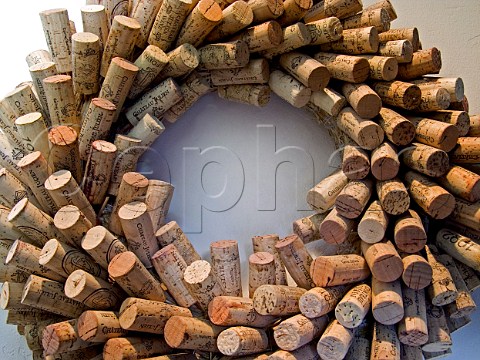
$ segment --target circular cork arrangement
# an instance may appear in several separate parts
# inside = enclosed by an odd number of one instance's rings
[[[422,48],[418,28],[394,28],[391,23],[398,17],[391,0],[382,0],[365,8],[360,0],[337,0],[314,2],[306,0],[95,1],[81,8],[83,31],[69,19],[67,9],[52,9],[39,13],[49,50],[35,50],[26,57],[33,82],[23,83],[0,100],[0,205],[1,307],[8,311],[7,323],[17,325],[36,359],[55,357],[95,359],[139,358],[220,359],[237,358],[260,359],[432,359],[452,353],[452,333],[469,324],[476,305],[471,293],[480,287],[480,115],[470,114],[461,78],[439,76],[443,61],[438,48]],[[209,257],[202,257],[179,226],[168,214],[174,191],[173,184],[135,172],[140,158],[167,128],[188,117],[193,105],[206,94],[215,92],[222,99],[258,107],[266,106],[274,94],[296,108],[306,109],[330,134],[341,157],[340,167],[304,194],[313,214],[293,221],[291,234],[252,234],[252,252],[243,270],[237,240],[212,241]]]

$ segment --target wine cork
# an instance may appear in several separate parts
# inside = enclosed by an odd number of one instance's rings
[[[320,52],[315,54],[314,59],[325,65],[328,69],[331,75],[331,77],[340,80],[355,83],[359,83],[363,82],[368,78],[370,66],[367,59],[359,57],[354,57],[347,55],[343,55],[331,53]]]
[[[313,5],[313,0],[285,0],[283,3],[284,12],[275,20],[283,27],[284,27],[300,21],[308,11]]]
[[[460,137],[457,142],[457,145],[450,155],[451,161],[455,163],[464,164],[477,163],[480,156],[480,152],[478,149],[478,145],[480,142],[480,137]]]
[[[342,24],[337,17],[328,17],[328,18],[317,20],[305,24],[310,33],[312,39],[310,45],[319,45],[339,40],[342,36],[343,28]]]
[[[212,267],[206,260],[197,260],[188,265],[184,272],[183,280],[188,289],[191,294],[197,301],[202,310],[206,312],[210,301],[217,296],[226,295],[225,290],[222,286],[221,281],[217,276]]]
[[[106,281],[92,275],[82,270],[76,270],[70,274],[66,281],[64,290],[67,297],[76,301],[82,302],[87,307],[98,310],[106,310],[118,307],[124,297],[124,293],[118,288],[110,284]]]
[[[49,51],[43,49],[39,49],[31,52],[26,56],[25,61],[26,61],[28,66],[30,67],[41,63],[52,62],[52,57]]]
[[[328,69],[323,65],[309,56],[294,51],[289,53],[281,55],[279,61],[280,65],[291,75],[307,87],[314,91],[318,91],[325,88],[330,79],[330,75]]]
[[[192,45],[188,44],[183,44],[167,53],[168,58],[168,62],[167,64],[156,78],[155,82],[164,80],[169,77],[178,77],[184,75],[188,73],[194,69],[199,65],[199,58],[198,51]]]
[[[398,178],[394,178],[390,180],[381,181],[377,181],[376,186],[377,194],[383,210],[387,213],[391,215],[398,215],[402,214],[407,211],[410,205],[410,197],[405,186]]]
[[[56,322],[57,321],[51,320],[42,321],[37,323],[24,325],[24,334],[26,342],[28,347],[32,352],[39,351],[42,353],[40,359],[43,357],[43,353],[42,336],[44,331],[47,326]]]
[[[467,237],[462,235],[455,231],[443,227],[436,235],[436,242],[437,246],[457,260],[477,271],[479,271],[480,267],[478,264],[478,257],[480,253],[480,247],[478,243]]]
[[[399,146],[403,146],[408,144],[414,140],[415,134],[415,128],[413,124],[404,117],[392,110],[387,108],[382,107],[379,114],[377,118],[379,124],[384,131],[386,137],[394,144]]]
[[[449,155],[445,152],[439,149],[434,148],[430,146],[418,143],[412,143],[411,146],[403,151],[400,157],[403,164],[425,175],[433,177],[439,177],[444,175],[448,171],[449,165]]]
[[[480,240],[480,231],[474,229],[471,227],[475,227],[474,222],[468,226],[459,222],[460,221],[468,220],[469,217],[459,218],[459,212],[454,212],[454,214],[457,219],[453,220],[447,220],[446,225],[451,229],[459,233],[476,241]],[[465,201],[461,201],[461,199],[456,198],[456,206],[463,208],[465,204],[466,206],[465,210],[470,211],[470,217],[475,211],[475,206],[467,206],[471,204]],[[466,211],[463,215],[467,215]],[[470,218],[470,220],[474,220],[474,218]]]
[[[403,344],[401,344],[401,348],[400,359],[403,360],[411,359],[414,360],[422,360],[424,357],[422,353],[422,350],[420,346],[410,346]]]
[[[51,238],[56,238],[64,242],[69,242],[58,229],[54,226],[53,219],[48,215],[33,205],[27,198],[22,198],[12,209],[8,215],[7,220],[11,223],[37,245],[42,246]]]
[[[446,174],[438,179],[439,184],[443,186],[447,190],[453,194],[471,202],[477,202],[480,198],[480,176],[460,166],[453,165],[447,172]]]
[[[72,71],[72,44],[68,13],[67,9],[53,9],[51,10],[46,10],[39,13],[46,40],[53,62],[55,62],[58,73],[67,73]]]
[[[120,57],[129,60],[134,49],[135,44],[140,33],[141,26],[137,20],[122,15],[114,16],[110,31],[103,51],[100,70],[100,75],[106,77],[111,61],[116,57]]]
[[[468,135],[473,136],[477,136],[474,134],[469,132],[471,125],[471,118],[474,122],[475,116],[470,117],[467,112],[463,111],[451,110],[438,110],[427,115],[428,118],[436,120],[455,125],[461,137]]]
[[[458,296],[458,292],[448,268],[440,262],[437,258],[438,255],[434,255],[427,245],[425,248],[427,259],[432,268],[432,284],[426,289],[433,305],[439,306],[443,306],[453,302]]]
[[[232,101],[256,106],[261,107],[266,106],[270,100],[270,95],[271,89],[266,85],[255,85],[244,84],[240,85],[223,86],[218,88],[218,96],[221,98]]]
[[[167,344],[163,338],[159,337],[150,337],[146,338],[142,337],[122,337],[118,338],[109,339],[105,344],[103,353],[104,359],[111,360],[116,360],[124,358],[147,358],[145,357],[161,354],[166,354],[171,352],[173,350]]]
[[[394,240],[397,247],[402,251],[410,254],[415,253],[423,249],[427,241],[427,235],[421,219],[414,210],[409,209],[409,210],[395,221],[394,234]]]
[[[187,43],[197,47],[202,44],[207,36],[222,19],[222,9],[214,0],[200,0],[188,16],[180,29],[176,42],[176,47]]]
[[[402,288],[403,295],[404,311],[405,315],[398,325],[398,336],[402,344],[410,346],[420,346],[425,344],[428,340],[427,316],[425,294],[424,290],[420,290],[416,291],[407,287]]]
[[[42,338],[42,344],[44,349],[44,353],[46,356],[50,355],[66,353],[67,352],[82,349],[91,346],[90,342],[85,341],[79,337],[77,330],[78,319],[74,319],[72,320],[66,321],[49,325],[45,329]]]
[[[370,120],[361,118],[351,107],[347,107],[341,110],[337,117],[336,122],[339,129],[346,134],[362,148],[368,150],[372,150],[379,146],[383,142],[384,132],[380,126]]]
[[[48,320],[55,320],[55,322],[61,321],[65,320],[65,317],[56,315],[55,314],[37,309],[30,310],[11,310],[7,311],[6,322],[7,324],[24,326],[29,325]]]
[[[370,359],[371,347],[371,327],[372,325],[370,320],[367,317],[361,324],[360,326],[355,329],[354,338],[350,347],[347,353],[344,358],[345,360],[364,359]]]
[[[96,34],[85,32],[81,33],[77,33],[72,36],[72,51],[73,83],[75,94],[89,95],[96,94],[99,90],[99,75],[101,51],[100,40]]]
[[[435,77],[427,77],[420,80],[415,80],[412,82],[425,89],[430,88],[430,89],[435,88],[441,87],[448,91],[450,98],[452,102],[457,102],[463,100],[464,96],[464,84],[462,78]]]
[[[306,23],[331,16],[335,16],[342,19],[353,15],[357,13],[362,10],[363,5],[361,0],[347,1],[349,0],[329,0],[326,2],[318,3],[313,6],[307,13],[304,17],[304,20]]]
[[[214,325],[206,320],[194,319],[181,316],[172,316],[167,322],[165,326],[164,332],[165,339],[168,345],[176,349],[187,349],[214,352],[219,352],[216,342],[219,335],[225,328]]]
[[[262,285],[254,292],[253,302],[255,310],[262,315],[284,316],[293,315],[299,313],[299,299],[307,290],[297,287],[293,287],[282,285]]]
[[[69,170],[76,181],[81,181],[82,171],[79,153],[77,137],[77,130],[79,129],[69,126],[57,126],[50,129],[48,133],[48,138],[50,146],[50,151],[48,157],[48,161],[50,166],[54,172],[61,170]]]
[[[115,16],[120,15],[124,15],[126,16],[129,11],[130,6],[129,5],[130,0],[104,0],[103,3],[105,7],[109,23],[110,24],[111,24]]]
[[[455,259],[454,258],[454,262],[468,290],[471,292],[475,291],[476,289],[480,287],[480,278],[478,277],[476,272],[470,267],[459,261]]]
[[[391,81],[395,79],[397,75],[398,71],[398,60],[394,57],[388,56],[366,55],[361,56],[369,61],[370,71],[369,77],[370,79],[386,81]]]
[[[382,181],[386,180],[390,180],[394,178],[398,175],[400,164],[397,153],[397,149],[391,144],[387,142],[385,142],[376,149],[372,151],[371,158],[371,167],[372,175],[378,180]]]
[[[267,252],[257,252],[249,256],[249,297],[252,298],[254,293],[256,289],[262,285],[266,284],[270,284],[274,285],[276,282],[275,269],[275,265],[274,256]]]
[[[340,244],[344,243],[347,239],[353,228],[355,224],[355,220],[347,218],[339,214],[338,210],[334,207],[325,218],[320,225],[319,230],[320,237],[326,242],[330,244]]]
[[[421,101],[421,89],[416,85],[399,81],[391,81],[389,82],[374,82],[372,85],[373,90],[379,95],[383,103],[408,110],[413,110],[417,108]]]
[[[81,243],[83,249],[101,266],[105,269],[107,269],[110,262],[116,255],[122,252],[126,252],[127,250],[126,246],[111,233],[107,229],[102,226],[96,226],[87,231],[87,232]]]
[[[134,64],[139,70],[131,87],[128,97],[129,99],[133,99],[140,95],[155,79],[168,62],[168,58],[164,51],[158,47],[153,45],[148,45],[136,60]]]
[[[25,197],[27,197],[34,205],[38,207],[40,206],[33,193],[29,187],[12,174],[8,169],[4,168],[0,168],[0,204],[6,208],[5,210],[8,210],[7,214],[19,201]]]
[[[147,113],[139,122],[136,126],[133,127],[127,135],[128,137],[137,139],[141,140],[140,146],[147,148],[151,146],[160,135],[164,132],[165,128],[162,122],[157,118]]]
[[[361,254],[360,244],[361,240],[357,233],[352,231],[348,236],[345,242],[341,244],[330,244],[323,240],[317,241],[306,245],[309,251],[313,257],[322,256],[340,255],[349,254]]]
[[[307,201],[312,209],[318,212],[326,212],[335,204],[335,200],[337,196],[347,184],[348,180],[347,176],[341,171],[337,171],[324,179],[313,188],[308,191],[307,196]]]
[[[306,244],[316,240],[320,239],[319,228],[320,224],[325,218],[327,214],[315,214],[310,216],[299,219],[293,222],[292,226],[293,228],[293,232]]]
[[[420,112],[425,112],[443,110],[448,109],[450,102],[450,95],[447,90],[439,86],[435,88],[426,88],[421,85],[417,85],[421,90],[421,102],[416,110]]]
[[[241,33],[232,37],[232,40],[240,40],[246,43],[251,54],[254,53],[274,48],[280,45],[283,40],[283,31],[280,25],[275,21],[269,21],[250,27]],[[254,1],[249,1],[248,4],[251,9],[253,5]],[[277,0],[275,3],[279,3]]]
[[[447,325],[449,329],[450,333],[452,333],[462,328],[471,323],[471,319],[468,315],[464,317],[458,318],[454,318],[448,317],[447,320]]]
[[[149,36],[159,11],[161,8],[162,2],[147,0],[141,0],[139,1],[135,1],[130,7],[128,13],[130,17],[138,21],[141,27],[136,43],[137,47],[142,48],[142,49],[146,47]],[[178,3],[172,3],[175,5]]]
[[[344,285],[338,285],[340,286],[320,287],[316,287],[309,290],[302,295],[299,300],[299,307],[302,314],[309,319],[322,317],[334,309],[338,303],[348,291],[348,287]]]
[[[387,12],[391,21],[397,19],[397,14],[390,0],[380,0],[376,2],[375,3],[368,6],[364,7],[363,11],[368,11],[376,9],[385,9]]]
[[[151,218],[154,229],[158,229],[165,224],[165,219],[168,213],[171,201],[173,196],[174,188],[170,183],[159,180],[149,180],[145,200],[149,214]]]
[[[342,359],[346,354],[354,338],[354,331],[343,326],[336,320],[332,320],[322,335],[317,345],[317,351],[321,358],[327,360]]]
[[[392,40],[390,41],[380,42],[378,52],[380,55],[394,58],[398,64],[408,63],[412,61],[413,55],[413,48],[412,43],[408,40]],[[398,66],[397,64],[397,76],[398,74]],[[380,33],[379,35],[380,39],[381,37]]]
[[[99,38],[100,49],[104,50],[103,49],[107,41],[109,30],[109,23],[107,17],[105,6],[102,4],[94,4],[90,5],[87,5],[80,8],[81,12],[82,21],[83,27],[84,32],[92,33],[98,36]]]
[[[327,113],[333,116],[337,116],[340,111],[346,104],[346,100],[344,96],[329,88],[325,88],[323,89],[312,93],[310,100],[311,103],[323,110]]]
[[[311,41],[311,37],[310,33],[305,24],[299,22],[283,29],[283,40],[278,46],[259,52],[262,56],[268,59],[271,59],[276,56],[287,53],[291,51],[304,46],[309,45]]]
[[[379,34],[379,39],[381,43],[384,43],[392,41],[404,40],[408,40],[410,43],[413,51],[419,51],[420,45],[419,34],[417,28],[398,28],[396,29],[392,29],[388,31]]]
[[[68,240],[66,243],[75,247],[80,247],[83,238],[89,229],[93,227],[92,223],[90,221],[76,205],[66,205],[59,209],[59,210],[54,217],[54,225],[63,235]]]
[[[127,110],[126,115],[127,118],[130,122],[134,126],[148,113],[158,118],[176,103],[181,100],[182,96],[180,89],[173,79],[168,78],[152,89],[143,95]]]
[[[28,152],[40,151],[45,158],[49,158],[49,146],[47,134],[48,133],[42,113],[37,112],[33,112],[20,117],[15,120],[15,124],[17,131],[17,140],[22,142],[22,144]],[[15,145],[18,142],[13,138]]]
[[[92,343],[103,343],[112,338],[122,337],[127,334],[127,330],[121,328],[117,314],[111,311],[97,311],[87,310],[78,318],[77,329],[78,336],[83,340]]]
[[[27,238],[22,232],[10,223],[7,219],[10,209],[0,204],[0,235],[1,253],[3,260],[6,255],[10,247],[13,243],[17,239],[27,242],[32,242],[32,240]]]
[[[372,314],[376,321],[384,325],[393,325],[401,321],[404,316],[404,307],[403,303],[401,283],[399,280],[392,282],[382,282],[373,277],[372,280]]]
[[[401,346],[397,333],[394,326],[390,325],[385,325],[375,322],[374,325],[372,342],[371,349],[371,359],[374,360],[381,359],[396,360],[400,360]]]
[[[418,173],[409,170],[405,175],[405,179],[409,192],[413,199],[427,214],[436,219],[443,219],[450,215],[454,211],[455,205],[455,198],[444,189],[424,176]]]
[[[335,309],[335,316],[337,321],[343,326],[350,329],[358,327],[361,323],[369,311],[372,300],[372,289],[367,284],[362,284],[356,286],[347,292],[336,306]]]
[[[47,279],[34,275],[30,275],[26,283],[22,297],[22,304],[28,305],[38,309],[44,310],[54,314],[71,318],[77,318],[85,309],[85,305],[80,302],[65,296],[63,289],[63,284],[52,280]]]
[[[410,63],[405,63],[399,64],[398,78],[404,80],[414,79],[422,76],[428,74],[434,74],[439,72],[442,66],[441,53],[437,48],[434,47],[429,49],[421,50],[414,52],[412,59]]]
[[[16,266],[12,265],[8,265],[4,264],[3,259],[0,263],[0,281],[4,283],[6,282],[15,283],[25,283],[28,278],[30,274],[21,270],[19,270]],[[4,259],[5,257],[2,258]]]
[[[316,285],[322,287],[328,287],[348,284],[364,280],[370,276],[370,270],[365,259],[361,256],[353,254],[349,255],[319,256],[313,260],[310,271],[311,276]]]
[[[369,27],[374,26],[379,33],[390,30],[390,24],[391,20],[389,14],[387,10],[382,8],[377,9],[365,10],[357,14],[344,19],[343,18],[342,24],[344,29],[351,29]]]
[[[431,304],[427,302],[427,315],[428,335],[428,339],[427,343],[422,346],[423,351],[431,352],[444,351],[450,349],[452,342],[446,320],[444,311],[442,307],[438,307]]]
[[[177,316],[186,317],[192,320],[192,314],[189,309],[167,304],[161,301],[148,300],[137,298],[129,298],[122,304],[122,308],[120,311],[119,321],[122,328],[131,331],[138,331],[156,334],[163,334],[166,323],[170,317]],[[130,304],[125,303],[130,300]]]
[[[275,245],[280,241],[278,235],[274,234],[268,234],[270,235],[257,236],[253,237],[252,240],[253,249],[254,253],[261,252],[267,252],[273,255],[275,264],[275,285],[287,285],[287,280],[285,267],[279,254],[278,250]]]
[[[349,182],[338,195],[335,201],[335,208],[338,214],[349,219],[354,219],[360,216],[367,204],[372,194],[373,183],[369,178],[364,180],[354,180]]]
[[[3,137],[9,146],[10,147],[15,147],[19,153],[19,158],[23,157],[26,153],[31,152],[35,150],[34,145],[31,141],[36,138],[29,139],[28,134],[21,134],[17,126],[15,126],[16,118],[17,118],[10,106],[4,100],[0,100],[0,128],[2,132]],[[45,124],[43,123],[43,128],[46,128]],[[30,116],[34,118],[34,115]],[[44,120],[41,117],[40,120]],[[47,145],[47,151],[48,149],[48,143]]]
[[[208,315],[210,320],[215,324],[221,326],[239,326],[260,327],[260,328],[269,326],[278,319],[276,316],[268,315],[262,315],[255,311],[254,307],[254,303],[252,299],[238,297],[224,296],[217,296],[208,304]]]
[[[187,264],[188,266],[195,261],[200,260],[201,258],[187,237],[175,221],[171,221],[156,231],[155,236],[160,246],[164,247],[170,244],[174,244]]]
[[[403,264],[402,260],[394,246],[389,240],[383,242],[379,242],[374,244],[362,243],[362,252],[373,276],[375,278],[380,281],[387,282],[391,282],[396,280],[403,274]]]
[[[203,69],[211,70],[220,69],[227,69],[240,68],[246,66],[249,61],[249,52],[248,47],[244,41],[234,41],[227,43],[221,43],[211,44],[204,46],[198,50],[200,60],[199,67]]]
[[[469,127],[468,132],[468,136],[475,137],[479,136],[480,134],[480,115],[470,115]],[[453,114],[457,114],[455,110],[451,110],[452,112],[452,118],[454,117]],[[463,114],[467,112],[461,111],[459,113]],[[442,111],[439,113],[445,112],[447,111]],[[460,136],[464,136],[466,135],[462,135]],[[460,133],[462,134],[461,130]]]
[[[23,290],[25,283],[16,283],[4,282],[1,287],[0,304],[0,308],[4,310],[25,310],[27,311],[33,308],[21,304],[21,301]]]
[[[374,200],[369,206],[365,212],[358,225],[358,234],[363,241],[367,243],[375,243],[380,241],[384,238],[385,234],[388,224],[388,215],[382,208],[380,201]]]
[[[80,127],[80,120],[77,110],[77,105],[74,93],[73,82],[72,77],[68,75],[54,75],[44,79],[43,82],[44,89],[47,100],[50,119],[53,126],[64,125],[73,127],[78,131]]]
[[[344,83],[342,86],[342,92],[346,99],[350,105],[356,112],[360,117],[367,119],[371,119],[378,115],[380,111],[382,103],[380,98],[368,85],[364,84],[356,84]]]
[[[264,59],[256,59],[250,61],[245,67],[236,69],[231,69],[215,70],[211,71],[211,76],[213,85],[219,86],[237,84],[263,84],[268,83],[269,77],[270,75],[268,62]]]
[[[8,93],[2,101],[1,110],[5,119],[8,118],[12,124],[19,117],[32,112],[39,112],[44,114],[44,110],[33,91],[33,87],[26,83],[22,83],[12,91]],[[49,118],[43,115],[43,119],[47,128],[51,125]]]
[[[310,99],[311,93],[311,89],[310,89],[292,77],[278,70],[274,70],[270,75],[269,84],[272,91],[295,107],[299,108],[305,106]]]
[[[269,347],[269,339],[265,330],[252,328],[241,326],[235,326],[237,327],[232,327],[223,331],[218,335],[217,342],[218,349],[222,354],[230,356],[242,356],[258,353],[267,350]]]
[[[332,51],[351,55],[362,54],[372,54],[377,53],[379,46],[378,31],[375,27],[371,26],[369,27],[365,27],[353,29],[344,29],[342,33],[342,38],[333,42],[320,45],[320,51]]]
[[[299,314],[280,322],[281,323],[274,327],[273,331],[274,338],[277,345],[281,349],[287,351],[293,351],[300,348],[319,336],[324,331],[328,324],[328,316],[323,316],[311,319],[308,318],[303,315]]]
[[[264,23],[269,20],[275,19],[282,15],[285,10],[283,5],[283,1],[269,0],[250,0],[247,4],[251,7],[253,14],[253,22],[257,24]]]
[[[152,262],[159,277],[179,306],[188,307],[195,305],[196,301],[189,291],[185,284],[183,282],[183,274],[187,266],[185,261],[180,254],[175,245],[169,244],[154,254],[152,258]]]
[[[244,1],[236,1],[222,11],[222,20],[208,35],[206,39],[208,42],[213,43],[226,38],[236,33],[250,25],[253,21],[253,12],[250,6]]]

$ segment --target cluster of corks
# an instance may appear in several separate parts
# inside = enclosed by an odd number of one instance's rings
[[[479,116],[469,115],[462,79],[433,76],[442,68],[439,49],[422,50],[417,28],[389,29],[397,14],[389,0],[384,0],[364,9],[361,0],[284,0],[217,1],[163,0],[109,1],[96,0],[81,9],[84,32],[77,32],[64,8],[40,12],[49,51],[37,50],[26,56],[33,82],[24,82],[0,100],[0,205],[1,307],[8,310],[7,322],[24,334],[34,359],[192,359],[196,358],[289,359],[435,359],[451,352],[451,332],[467,325],[476,306],[470,293],[480,286]],[[232,239],[211,243],[209,262],[201,258],[176,222],[165,223],[173,191],[171,183],[148,179],[134,171],[139,158],[165,129],[163,122],[174,123],[204,94],[215,91],[224,99],[260,106],[267,105],[272,91],[295,107],[309,109],[343,149],[342,167],[309,191],[306,199],[316,214],[293,222],[293,234],[282,239],[274,234],[253,237],[249,268],[248,297],[242,291],[238,243]]]

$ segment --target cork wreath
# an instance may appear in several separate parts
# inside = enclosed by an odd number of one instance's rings
[[[480,286],[480,115],[469,115],[462,78],[440,77],[441,55],[437,48],[422,49],[417,28],[390,28],[397,15],[390,0],[363,7],[361,0],[325,0],[313,4],[312,0],[133,0],[95,0],[81,8],[83,32],[77,32],[65,9],[46,10],[39,13],[49,50],[36,50],[27,56],[32,82],[22,83],[0,101],[0,194],[1,308],[8,310],[7,323],[17,325],[35,359],[226,359],[234,357],[245,359],[435,359],[452,353],[452,333],[468,324],[476,305],[471,293]],[[224,99],[260,107],[267,105],[272,92],[296,108],[305,108],[328,130],[342,156],[341,167],[308,191],[305,198],[315,214],[293,221],[292,235],[282,238],[275,234],[253,236],[253,252],[248,261],[248,292],[242,289],[239,248],[236,240],[223,240],[210,243],[210,259],[202,259],[176,221],[165,221],[175,187],[165,181],[150,179],[135,171],[139,159],[169,125],[181,120],[200,97],[214,91]],[[306,244],[315,242],[316,254]]]

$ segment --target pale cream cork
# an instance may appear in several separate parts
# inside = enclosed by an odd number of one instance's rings
[[[5,208],[4,211],[8,210],[7,213],[22,199],[26,196],[35,206],[39,207],[40,206],[30,188],[16,177],[8,169],[4,168],[0,168],[0,204]]]
[[[413,47],[412,43],[408,40],[389,40],[391,41],[380,42],[379,49],[379,54],[383,56],[393,57],[397,60],[398,64],[407,63],[411,62],[413,57]],[[397,76],[398,74],[398,65],[397,67]]]
[[[123,337],[127,334],[127,330],[124,330],[120,325],[117,313],[110,311],[105,311],[87,310],[78,317],[77,328],[78,336],[85,341],[95,343],[103,343],[107,341],[111,338]]]
[[[308,290],[297,287],[293,287],[282,285],[263,285],[255,291],[253,298],[254,310],[263,315],[284,316],[293,315],[299,313],[299,298]]]
[[[167,53],[168,58],[168,62],[167,64],[160,73],[155,80],[155,82],[164,80],[169,77],[179,77],[188,73],[194,69],[199,65],[199,57],[198,52],[195,47],[187,43],[179,46]]]
[[[326,287],[348,284],[364,280],[370,276],[370,270],[365,259],[361,256],[352,254],[350,255],[319,256],[313,260],[310,271],[311,276],[317,286]]]
[[[254,293],[256,289],[262,285],[269,284],[276,284],[275,267],[275,260],[273,255],[267,252],[257,252],[249,255],[249,297],[252,298]]]
[[[236,69],[220,69],[211,71],[212,84],[218,86],[237,84],[263,84],[268,83],[270,73],[267,59],[255,59],[249,61],[249,63],[244,67]]]
[[[0,308],[4,310],[25,310],[27,311],[33,308],[21,304],[21,301],[23,290],[25,283],[15,283],[6,281],[1,287],[0,294]]]
[[[81,242],[84,236],[89,229],[93,226],[91,222],[86,217],[79,208],[73,205],[66,205],[59,209],[59,211],[55,214],[54,219],[54,223],[55,227],[59,230],[68,241],[66,243],[71,245],[75,247],[80,247]]]
[[[1,100],[2,104],[2,114],[13,123],[19,117],[32,112],[38,112],[42,113],[46,128],[51,125],[49,117],[45,115],[47,110],[43,108],[33,91],[33,87],[28,83],[22,83],[13,90],[5,95],[4,99]]]
[[[26,149],[30,152],[36,151],[40,151],[45,158],[49,158],[49,151],[50,153],[48,138],[48,132],[42,113],[38,112],[33,112],[17,118],[14,123],[16,127],[18,135]]]
[[[130,0],[103,0],[103,2],[102,2],[105,7],[108,19],[109,24],[112,24],[114,17],[118,15],[126,16],[128,14],[130,6],[129,7]]]
[[[311,93],[311,89],[307,88],[303,84],[296,80],[291,76],[286,74],[278,70],[274,70],[270,75],[269,84],[272,91],[295,107],[299,108],[305,106],[310,99]]]
[[[96,94],[99,90],[99,76],[101,54],[100,39],[96,34],[85,32],[81,33],[77,33],[72,36],[72,63],[73,68],[72,73],[74,91],[76,94],[89,95]]]
[[[309,290],[302,295],[299,300],[299,307],[301,312],[305,317],[313,319],[321,317],[327,314],[334,309],[338,303],[348,291],[348,286],[342,285],[337,286],[321,287],[316,287]]]
[[[53,9],[49,10],[46,10],[39,13],[47,44],[49,48],[52,60],[56,65],[57,71],[60,73],[67,73],[72,71],[72,48],[71,33],[67,9]]]
[[[309,31],[304,23],[299,22],[283,29],[283,41],[276,47],[261,51],[260,54],[270,60],[274,57],[291,51],[310,44],[311,40],[311,36]]]
[[[360,325],[369,311],[372,303],[372,290],[368,284],[361,284],[354,287],[346,293],[342,299],[338,303],[335,308],[335,317],[338,322],[346,328],[353,329]]]
[[[404,316],[404,307],[402,295],[402,289],[401,282],[397,280],[393,282],[382,282],[373,277],[372,280],[372,314],[376,321],[384,325],[393,325],[401,321]]]
[[[217,340],[217,345],[220,352],[225,355],[232,356],[243,356],[262,352],[269,349],[269,338],[265,330],[241,326],[237,326],[226,329],[219,334]]]
[[[149,214],[151,218],[154,229],[159,230],[165,223],[165,219],[168,214],[169,209],[172,198],[173,198],[174,186],[167,182],[153,179],[149,180],[145,200]]]
[[[91,346],[90,342],[85,341],[78,336],[77,328],[78,320],[76,319],[66,321],[48,325],[43,332],[42,341],[45,356],[60,354],[86,348]]]
[[[78,131],[80,127],[80,118],[77,108],[77,104],[74,92],[72,76],[67,75],[54,75],[44,79],[43,82],[44,89],[47,100],[50,119],[53,126],[64,125],[73,127]]]
[[[52,57],[49,51],[42,49],[38,49],[40,50],[35,50],[31,52],[26,56],[25,61],[26,61],[28,66],[30,67],[41,63],[52,62]]]
[[[82,21],[83,29],[86,32],[93,33],[99,37],[100,49],[104,50],[103,49],[106,43],[108,37],[109,29],[109,25],[105,8],[102,4],[94,4],[90,5],[87,5],[80,8],[81,12]]]
[[[255,106],[260,107],[266,106],[270,100],[271,88],[266,85],[246,84],[237,85],[223,86],[219,87],[217,91],[219,97],[227,100],[236,102]]]
[[[336,123],[339,129],[347,135],[361,147],[366,150],[372,150],[378,147],[383,142],[384,136],[384,131],[378,124],[370,120],[362,118],[350,107],[342,109],[336,119]]]
[[[294,351],[309,343],[314,339],[321,335],[327,326],[328,324],[328,315],[310,319],[300,314],[298,314],[283,321],[274,327],[273,334],[276,344],[280,349],[288,351]]]
[[[251,6],[244,1],[240,0],[235,2],[223,9],[221,22],[215,27],[213,31],[208,34],[206,40],[211,43],[224,39],[240,31],[250,25],[253,21],[253,12]]]
[[[335,117],[345,107],[347,103],[345,97],[334,90],[329,88],[325,88],[318,91],[312,92],[309,104],[310,103],[329,114]]]
[[[208,70],[241,68],[247,65],[250,59],[250,55],[247,44],[240,40],[222,43],[217,43],[206,45],[198,49],[199,59],[200,59],[199,68]]]
[[[138,21],[141,27],[140,33],[136,42],[137,47],[141,48],[145,48],[151,31],[157,15],[160,9],[163,2],[162,1],[148,0],[141,0],[137,1],[129,1],[130,8],[128,12],[129,16]]]
[[[276,234],[266,234],[268,235],[255,236],[252,238],[252,242],[253,248],[254,253],[259,252],[268,252],[274,256],[275,268],[275,285],[287,285],[287,279],[286,270],[279,253],[275,246],[280,240],[279,236]]]
[[[281,55],[279,59],[280,65],[291,75],[313,91],[318,91],[324,88],[328,83],[330,79],[330,74],[326,66],[325,66],[309,56],[294,51],[289,53]]]
[[[480,255],[480,247],[478,243],[467,237],[462,235],[455,231],[443,227],[436,235],[436,243],[438,247],[457,260],[477,271],[479,271],[480,267],[478,264],[478,259]]]
[[[164,132],[165,128],[162,122],[157,118],[147,113],[138,124],[133,127],[127,135],[128,137],[135,138],[141,140],[140,146],[145,147],[150,147],[160,135]]]
[[[127,251],[127,247],[107,229],[102,226],[96,226],[88,230],[81,244],[83,250],[87,252],[93,259],[105,269],[107,269],[110,262],[117,254]]]

